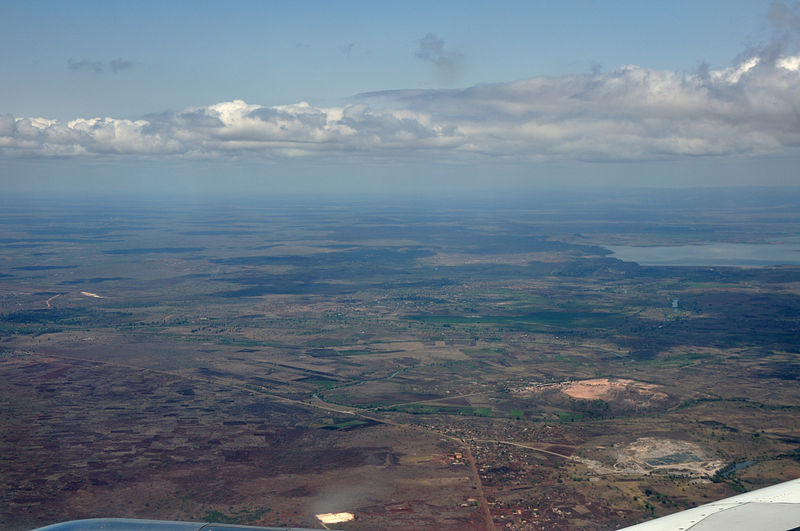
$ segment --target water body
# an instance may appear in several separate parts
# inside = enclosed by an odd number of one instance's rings
[[[756,461],[748,461],[733,463],[726,466],[718,471],[718,475],[722,477],[727,477],[732,475],[741,470],[748,468],[756,463]]]
[[[800,242],[792,243],[758,244],[718,243],[672,246],[605,246],[614,253],[610,257],[646,265],[681,266],[730,266],[753,267],[788,264],[800,266]]]

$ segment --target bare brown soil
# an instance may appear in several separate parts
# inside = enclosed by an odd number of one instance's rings
[[[20,531],[61,520],[98,516],[199,520],[305,527],[319,526],[318,514],[349,512],[355,519],[337,524],[340,529],[429,529],[608,530],[800,475],[798,324],[800,308],[796,267],[735,268],[645,267],[607,257],[603,241],[646,243],[715,237],[735,241],[797,234],[797,209],[751,211],[747,219],[721,209],[696,218],[686,210],[631,210],[620,220],[591,202],[560,213],[526,207],[495,210],[402,209],[392,205],[242,205],[198,211],[182,205],[91,207],[80,215],[44,208],[3,211],[0,228],[0,529]]]
[[[612,398],[617,394],[624,391],[632,391],[638,394],[650,396],[656,398],[667,396],[662,393],[657,393],[653,392],[658,386],[626,379],[614,380],[610,380],[606,378],[564,383],[561,390],[566,394],[574,398],[587,399],[608,399]]]

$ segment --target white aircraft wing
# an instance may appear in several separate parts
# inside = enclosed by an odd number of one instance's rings
[[[617,531],[800,531],[800,479],[790,481],[728,498],[622,529]],[[298,528],[277,527],[251,527],[223,524],[180,522],[124,519],[92,519],[60,523],[38,529],[33,531],[243,531],[247,529],[254,531],[302,531]]]
[[[738,495],[660,518],[625,528],[618,531],[800,531],[800,478],[791,481]]]

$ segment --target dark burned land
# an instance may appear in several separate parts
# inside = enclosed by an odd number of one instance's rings
[[[356,519],[333,526],[344,529],[611,529],[800,476],[800,342],[800,269],[790,264],[765,267],[655,267],[614,259],[607,246],[795,242],[800,233],[797,191],[731,190],[646,193],[596,197],[549,194],[511,201],[226,201],[5,201],[0,212],[0,519],[3,529],[22,530],[66,519],[111,516],[321,527],[317,513],[350,512]]]

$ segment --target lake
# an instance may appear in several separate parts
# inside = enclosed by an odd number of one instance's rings
[[[646,265],[689,266],[731,266],[752,267],[787,264],[800,265],[800,243],[750,244],[728,243],[714,243],[672,246],[604,246],[613,252],[611,257]]]

